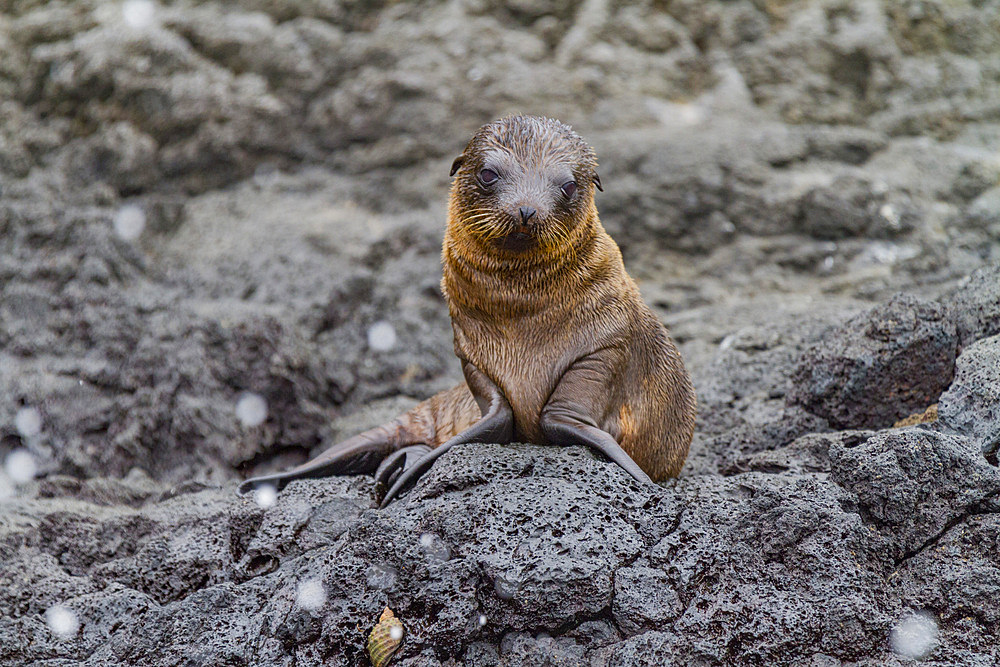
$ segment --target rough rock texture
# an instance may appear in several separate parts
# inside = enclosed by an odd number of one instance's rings
[[[1000,333],[1000,266],[993,265],[981,268],[973,273],[962,285],[951,294],[948,303],[952,303],[951,314],[956,323],[962,345],[968,345],[982,338]]]
[[[856,494],[860,513],[875,525],[893,533],[894,542],[903,553],[911,553],[925,546],[939,535],[943,529],[1000,492],[1000,471],[986,461],[977,445],[967,438],[939,434],[917,428],[881,432],[861,443],[837,443],[828,450],[832,461],[832,478],[846,489]]]
[[[941,424],[973,438],[985,454],[995,456],[1000,443],[1000,335],[975,342],[956,359],[956,377],[948,389],[941,397],[939,411]]]
[[[387,604],[408,628],[399,666],[520,665],[790,665],[868,667],[913,664],[890,639],[893,628],[917,611],[936,622],[923,665],[997,665],[1000,486],[996,465],[1000,308],[1000,8],[997,2],[823,1],[805,3],[468,0],[419,2],[0,0],[0,459],[0,665],[365,665],[365,636]],[[480,124],[512,110],[548,114],[574,124],[601,157],[599,208],[645,298],[671,329],[694,376],[699,398],[699,427],[682,477],[659,488],[641,488],[619,470],[578,448],[483,445],[450,451],[399,503],[372,510],[372,479],[360,477],[293,482],[271,505],[235,495],[235,483],[250,473],[283,468],[458,381],[438,268],[450,161]],[[938,422],[897,429],[890,425],[937,402]],[[267,403],[262,424],[236,410],[250,393]]]
[[[794,377],[790,401],[827,420],[833,426],[841,428],[859,428],[885,426],[934,402],[952,380],[958,339],[947,308],[900,295],[889,302],[826,332],[803,356]]]

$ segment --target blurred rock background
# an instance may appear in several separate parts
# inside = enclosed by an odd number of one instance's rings
[[[804,524],[850,514],[892,534],[869,546],[868,574],[879,581],[927,544],[981,512],[994,495],[996,375],[1000,246],[1000,3],[993,1],[505,1],[392,2],[249,0],[206,2],[0,0],[0,457],[29,452],[40,480],[25,485],[0,476],[5,510],[0,553],[12,563],[0,579],[18,583],[3,645],[25,645],[50,603],[114,586],[157,607],[246,578],[267,595],[263,564],[242,558],[261,517],[218,501],[239,546],[221,560],[197,556],[190,572],[163,589],[142,558],[123,565],[109,546],[77,562],[82,526],[125,535],[127,553],[178,532],[176,524],[143,515],[141,530],[93,517],[236,481],[251,471],[283,467],[460,379],[438,283],[449,166],[478,125],[511,111],[550,115],[572,124],[598,151],[605,190],[597,205],[646,299],[672,331],[694,376],[701,404],[699,429],[678,498],[718,494],[739,506],[741,476],[811,475],[823,479],[822,510],[808,507],[811,494],[753,480],[800,507]],[[859,442],[878,459],[914,446],[867,437],[934,402],[944,391],[941,436],[921,445],[974,471],[978,491],[959,504],[937,503],[933,519],[900,527],[911,507],[889,514],[877,496],[913,469],[860,473]],[[703,605],[682,591],[667,615],[606,606],[615,632],[602,649],[576,640],[569,625],[517,611],[518,629],[541,628],[567,639],[548,643],[494,629],[487,653],[515,665],[573,645],[618,664],[659,664],[656,651],[734,630],[688,624],[612,651],[606,647]],[[998,628],[995,613],[976,606],[978,590],[956,603],[920,591],[931,563],[887,602],[846,603],[836,614],[867,640],[826,643],[816,666],[881,655],[902,599],[949,613],[954,646],[972,646]],[[773,618],[697,658],[760,665],[808,657],[821,642],[807,633],[783,654],[760,649],[789,629]],[[647,599],[628,587],[664,576],[664,548],[636,565],[636,551],[614,557],[629,565],[611,588],[624,599]],[[114,633],[110,624],[84,645],[2,655],[7,661],[82,660]],[[492,664],[441,628],[427,636],[438,658]],[[308,631],[284,629],[270,659],[313,644]],[[360,654],[328,638],[317,655],[350,661]],[[267,404],[262,424],[236,409],[248,395]],[[74,507],[80,518],[60,524],[69,497],[108,507]],[[25,571],[55,591],[36,604]],[[122,664],[161,664],[156,642],[146,658],[118,657]],[[981,663],[946,653],[942,664],[994,664],[986,647]],[[736,532],[718,540],[745,546],[761,537]],[[368,609],[326,620],[348,628]],[[726,522],[704,510],[710,526]]]

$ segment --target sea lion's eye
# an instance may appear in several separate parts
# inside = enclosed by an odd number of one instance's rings
[[[577,187],[576,182],[570,181],[563,184],[560,189],[563,193],[567,199],[572,198],[576,191]]]
[[[499,179],[498,174],[492,170],[488,169],[482,169],[478,174],[480,182],[484,185],[491,185]]]

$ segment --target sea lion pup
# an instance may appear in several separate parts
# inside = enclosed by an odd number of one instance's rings
[[[390,487],[382,500],[383,507],[453,445],[462,443],[519,441],[555,445],[585,445],[602,453],[640,481],[659,480],[678,475],[689,450],[695,419],[695,397],[690,378],[666,329],[642,301],[637,286],[625,271],[619,248],[602,227],[594,202],[595,189],[602,189],[594,150],[568,126],[552,119],[511,115],[482,127],[453,164],[449,212],[442,253],[443,289],[453,324],[455,351],[461,363],[466,382],[428,399],[391,422],[337,444],[310,461],[288,471],[246,481],[241,491],[266,482],[281,485],[294,478],[375,472],[377,483]]]

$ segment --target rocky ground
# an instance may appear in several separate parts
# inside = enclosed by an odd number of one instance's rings
[[[0,0],[0,454],[9,464],[0,478],[0,665],[364,665],[366,636],[387,604],[407,627],[399,665],[904,665],[993,665],[1000,661],[1000,470],[1000,3],[986,2],[565,2],[560,0],[127,2]],[[370,477],[294,482],[267,508],[235,493],[236,483],[250,473],[282,468],[457,381],[438,263],[451,161],[477,126],[512,110],[551,115],[573,124],[598,150],[605,189],[597,204],[649,303],[671,329],[694,376],[701,406],[698,430],[683,476],[659,489],[639,487],[618,469],[577,448],[467,446],[448,453],[400,503],[374,511]],[[259,424],[235,407],[248,396],[264,398],[267,419]],[[920,424],[893,425],[936,404]]]

